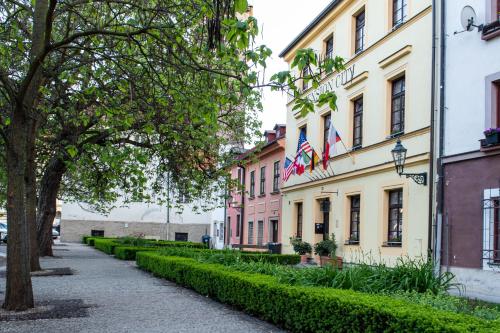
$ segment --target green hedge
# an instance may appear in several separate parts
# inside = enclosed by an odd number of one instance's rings
[[[135,260],[136,258],[136,253],[140,251],[157,251],[160,249],[157,247],[144,247],[122,246],[117,246],[114,248],[114,252],[115,258],[123,260]]]
[[[206,249],[207,247],[205,244],[201,243],[190,242],[178,241],[172,241],[160,240],[158,241],[154,241],[153,240],[152,245],[160,247],[186,247],[202,249]]]
[[[223,302],[234,306],[293,332],[500,332],[500,323],[496,321],[488,321],[469,316],[433,309],[427,306],[417,305],[385,296],[373,295],[353,291],[327,288],[291,286],[279,283],[275,277],[258,274],[251,274],[233,271],[221,265],[199,263],[192,259],[175,257],[167,257],[151,252],[138,252],[137,263],[139,267],[167,279]]]
[[[114,239],[94,239],[94,247],[99,250],[107,254],[108,254],[112,255],[114,253],[114,249],[116,246],[120,246],[119,242],[118,244]]]
[[[85,243],[86,244],[90,246],[95,246],[94,242],[95,242],[96,238],[98,240],[112,240],[113,238],[100,237],[84,236],[83,239]]]

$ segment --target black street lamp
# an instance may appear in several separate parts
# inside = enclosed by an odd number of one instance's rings
[[[391,151],[396,170],[399,176],[406,176],[406,178],[411,178],[418,184],[426,186],[427,184],[427,172],[421,173],[404,173],[404,169],[406,158],[407,153],[407,149],[401,143],[400,139],[398,139],[395,148]]]

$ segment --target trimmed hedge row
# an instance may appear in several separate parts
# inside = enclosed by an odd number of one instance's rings
[[[500,325],[498,321],[488,321],[469,316],[439,310],[394,299],[387,296],[373,295],[348,290],[314,287],[292,286],[279,283],[275,277],[258,274],[252,274],[233,271],[222,265],[199,263],[190,258],[168,257],[152,252],[138,252],[137,263],[139,267],[154,274],[195,290],[201,294],[209,296],[224,303],[232,305],[293,332],[479,332],[500,332]]]
[[[118,243],[113,239],[94,239],[94,247],[99,250],[107,254],[113,255],[115,247],[120,246],[120,243]]]
[[[117,246],[114,248],[114,252],[115,258],[123,260],[136,260],[136,253],[141,251],[156,251],[161,250],[157,247],[143,247],[123,246]]]

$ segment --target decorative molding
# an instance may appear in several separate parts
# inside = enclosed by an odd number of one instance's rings
[[[353,87],[367,79],[368,77],[369,72],[367,71],[365,71],[361,73],[353,78],[351,82],[344,86],[345,89],[347,90]]]
[[[379,64],[380,68],[384,69],[390,65],[411,53],[412,49],[412,45],[407,45],[379,62]]]

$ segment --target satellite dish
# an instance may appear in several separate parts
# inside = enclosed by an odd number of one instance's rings
[[[476,25],[474,25],[477,20],[477,16],[474,10],[471,6],[466,6],[462,9],[461,16],[461,24],[464,30],[468,31],[472,31],[475,26]]]

